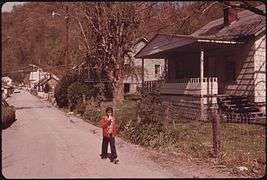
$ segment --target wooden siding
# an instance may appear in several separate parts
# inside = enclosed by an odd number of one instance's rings
[[[266,41],[266,35],[264,35],[255,42],[254,47],[255,51],[254,58],[254,68],[255,74],[254,72],[255,84],[255,102],[266,103]]]
[[[254,52],[253,43],[249,43],[245,45],[236,50],[235,54],[233,56],[234,60],[235,58],[236,66],[236,78],[234,82],[225,85],[225,93],[230,95],[245,96],[249,96],[252,100],[254,97]]]
[[[227,94],[236,95],[242,95],[249,96],[253,101],[262,103],[266,103],[266,85],[265,87],[266,81],[266,71],[265,67],[266,61],[266,46],[265,41],[266,37],[265,35],[253,42],[248,44],[244,47],[240,48],[240,49],[236,54],[235,58],[237,59],[237,75],[235,83],[227,85],[225,89]]]
[[[196,120],[200,120],[201,114],[201,97],[197,96],[193,96],[179,95],[180,96],[174,95],[161,95],[162,100],[167,104],[171,104],[173,108],[172,115],[183,118],[187,119]],[[216,97],[202,97],[204,103],[203,112],[203,118],[202,120],[208,120],[208,107],[217,107],[217,104]],[[212,101],[213,103],[210,102]]]

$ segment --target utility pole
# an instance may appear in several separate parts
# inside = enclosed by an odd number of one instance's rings
[[[67,68],[69,61],[69,11],[67,3],[66,5],[66,17],[65,15],[66,23],[66,49],[65,60],[65,64]]]

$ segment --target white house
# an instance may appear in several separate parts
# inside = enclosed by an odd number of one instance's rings
[[[127,94],[132,94],[137,92],[137,88],[142,86],[142,59],[140,58],[134,58],[134,55],[138,52],[144,47],[145,47],[148,42],[145,38],[140,38],[135,44],[130,55],[133,59],[133,64],[136,69],[137,73],[137,75],[132,74],[125,78],[124,81],[124,93]],[[153,81],[160,80],[162,77],[164,71],[165,63],[164,59],[156,59],[150,58],[152,59],[146,59],[144,62],[144,81],[148,82],[149,81]],[[129,64],[129,58],[126,57],[125,61],[125,65]]]
[[[217,105],[217,100],[222,102],[229,107],[229,112],[242,114],[247,113],[251,113],[248,115],[259,114],[265,114],[266,100],[266,17],[259,15],[247,10],[236,13],[231,13],[228,11],[234,11],[234,9],[225,8],[223,17],[213,21],[196,31],[190,35],[182,35],[158,34],[151,39],[149,43],[138,52],[135,57],[140,58],[163,58],[167,60],[168,71],[167,75],[166,82],[160,91],[163,99],[176,104],[185,116],[200,119],[205,119],[205,111],[208,107]],[[265,11],[265,5],[256,7]],[[234,14],[234,17],[229,17]],[[236,102],[239,98],[239,103]]]
[[[29,76],[30,84],[30,88],[34,88],[34,85],[42,79],[47,78],[45,77],[49,74],[46,72],[42,72],[44,71],[40,68],[37,69],[37,70],[30,73],[30,78]]]

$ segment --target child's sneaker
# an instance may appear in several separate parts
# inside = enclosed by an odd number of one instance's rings
[[[115,164],[116,164],[120,161],[117,159],[112,159],[109,161]]]
[[[107,156],[100,155],[101,159],[107,159]]]

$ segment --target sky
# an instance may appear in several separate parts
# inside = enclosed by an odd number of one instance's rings
[[[7,2],[3,4],[1,9],[3,13],[4,12],[10,12],[12,9],[14,5],[22,4],[26,2]]]

